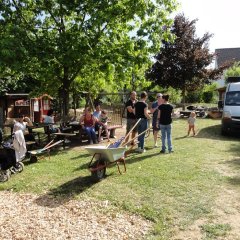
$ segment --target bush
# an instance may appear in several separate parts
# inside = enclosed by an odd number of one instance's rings
[[[203,92],[202,97],[203,102],[208,103],[212,103],[214,98],[214,92],[208,92],[210,91],[206,92]]]
[[[193,91],[195,92],[191,92],[187,93],[186,98],[185,100],[187,101],[185,102],[194,103],[202,102],[202,95],[201,91]]]

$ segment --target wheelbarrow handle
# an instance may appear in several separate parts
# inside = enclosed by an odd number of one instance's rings
[[[46,150],[52,147],[61,143],[62,142],[64,141],[62,140],[60,140],[56,142],[51,145],[50,144],[47,148],[46,146],[44,149],[41,150]]]
[[[125,144],[123,144],[128,137],[131,133],[141,120],[142,119],[138,119],[138,120],[135,124],[130,130],[123,140],[121,145],[119,146],[123,146]]]
[[[137,135],[139,136],[136,136],[132,139],[128,141],[128,142],[123,144],[122,147],[124,147],[128,144],[133,141],[146,132],[151,129],[150,127],[148,128],[144,131],[141,133]]]
[[[43,147],[42,150],[45,149],[52,144],[54,140],[51,140],[48,144]]]

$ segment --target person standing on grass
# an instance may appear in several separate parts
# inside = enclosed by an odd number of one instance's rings
[[[162,96],[163,102],[158,108],[159,112],[158,113],[158,120],[156,125],[157,127],[159,123],[160,124],[161,136],[162,144],[162,148],[160,152],[161,153],[165,153],[166,151],[166,138],[167,140],[167,144],[169,153],[171,153],[173,152],[171,131],[172,131],[172,120],[173,106],[168,102],[169,100],[169,94],[168,96],[167,94]]]
[[[136,123],[136,117],[134,112],[134,108],[137,101],[136,96],[137,98],[137,95],[135,91],[132,91],[130,94],[130,99],[126,102],[125,107],[127,111],[127,115],[126,132],[126,136],[133,127]],[[137,128],[135,127],[130,135],[125,141],[128,142],[129,138],[132,139],[136,136]]]
[[[157,126],[158,111],[158,107],[162,104],[163,100],[162,99],[162,95],[163,94],[159,93],[157,95],[157,101],[153,102],[150,110],[153,115],[152,116],[152,125],[153,129],[154,143],[154,147],[157,147],[157,141],[159,130],[160,130],[159,125]]]
[[[148,105],[146,102],[148,96],[146,92],[145,91],[141,93],[141,100],[136,103],[135,106],[135,115],[137,119],[141,119],[139,123],[138,124],[138,134],[140,134],[146,130],[147,130],[148,126],[148,120],[152,118],[150,116],[148,113]],[[138,147],[137,151],[140,153],[146,152],[145,151],[144,147],[145,141],[145,133],[138,137]]]
[[[188,137],[192,129],[193,135],[194,137],[196,133],[195,132],[195,126],[196,118],[196,114],[193,110],[193,112],[191,112],[189,117],[188,120],[188,127],[189,125],[188,132]]]

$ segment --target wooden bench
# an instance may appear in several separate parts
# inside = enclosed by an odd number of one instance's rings
[[[195,110],[196,116],[199,117],[204,117],[205,115],[205,111],[203,110]],[[191,113],[191,111],[180,111],[180,116],[183,117],[189,117]]]
[[[34,141],[26,141],[26,146],[28,150],[31,150],[33,146],[36,146],[36,142]]]
[[[122,125],[111,125],[107,127],[108,131],[109,131],[109,135],[111,138],[115,138],[115,133],[116,129],[121,128],[122,128]]]
[[[51,136],[52,134],[50,130],[50,125],[48,124],[42,124],[43,128],[44,128],[44,132],[47,136],[48,142],[52,141],[51,140]]]
[[[121,128],[122,128],[122,125],[109,125],[107,128],[107,129],[109,132],[109,137],[112,138],[116,138],[115,135],[115,133],[116,129]],[[82,127],[79,131],[79,136],[81,144],[83,140],[89,140],[88,137],[88,136],[83,128]],[[96,131],[96,135],[98,138],[98,131]],[[105,135],[106,133],[105,134],[103,130],[102,135]]]
[[[185,117],[189,117],[191,113],[191,111],[180,111],[180,116]]]

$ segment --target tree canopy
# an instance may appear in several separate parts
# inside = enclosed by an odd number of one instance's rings
[[[175,36],[174,41],[170,42],[164,40],[159,52],[155,55],[155,62],[146,74],[147,78],[151,80],[155,84],[161,85],[163,87],[172,87],[176,89],[181,89],[184,98],[186,91],[191,91],[201,87],[210,80],[216,79],[222,72],[224,68],[214,69],[210,69],[209,66],[212,62],[215,56],[214,54],[209,52],[208,43],[212,35],[206,32],[202,37],[196,37],[196,28],[195,26],[197,19],[191,21],[185,18],[184,14],[180,14],[175,17],[174,22],[170,30]]]
[[[159,48],[161,40],[169,38],[169,32],[163,31],[163,26],[168,26],[172,23],[168,16],[176,7],[176,0],[104,0],[100,1],[90,0],[81,1],[77,0],[2,0],[0,4],[0,55],[2,68],[6,66],[16,71],[26,73],[38,81],[38,87],[51,94],[62,93],[64,115],[68,110],[69,90],[73,82],[77,79],[85,85],[89,85],[89,91],[93,85],[97,85],[99,90],[103,81],[108,84],[113,84],[117,87],[122,86],[120,82],[116,81],[116,77],[123,81],[125,76],[134,68],[141,69],[142,65],[149,61],[149,55]]]

